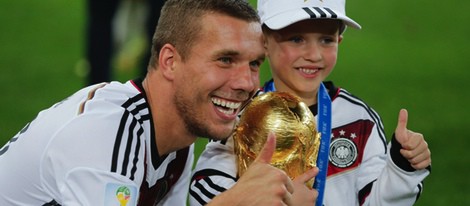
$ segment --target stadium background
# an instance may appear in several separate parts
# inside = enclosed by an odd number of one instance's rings
[[[335,70],[329,78],[367,102],[380,113],[389,138],[395,128],[399,109],[406,107],[409,111],[409,128],[424,133],[432,152],[433,168],[432,173],[425,181],[424,193],[416,205],[470,205],[469,193],[470,156],[466,153],[470,147],[468,133],[470,110],[470,96],[468,91],[470,78],[469,37],[470,27],[468,26],[470,2],[453,0],[447,1],[406,0],[384,1],[347,0],[347,13],[363,26],[362,30],[348,29],[340,46],[339,61]],[[0,0],[0,20],[2,24],[0,31],[0,128],[0,146],[3,145],[41,110],[66,97],[83,86],[86,63],[83,59],[84,53],[85,2],[52,0],[36,1],[18,0],[14,1]],[[124,81],[135,76],[135,58],[145,43],[136,32],[130,32],[123,45],[123,49],[117,60],[116,80]],[[269,78],[268,68],[264,67],[262,77],[263,81]],[[205,141],[198,141],[198,152],[203,148]],[[131,24],[128,31],[138,30],[138,26]]]

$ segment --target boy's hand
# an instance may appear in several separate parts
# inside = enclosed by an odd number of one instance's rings
[[[312,188],[312,185],[308,186],[307,187],[306,182],[310,180],[318,174],[319,170],[317,167],[316,167],[307,171],[293,180],[294,189],[294,193],[292,195],[292,201],[295,206],[307,205],[312,206],[310,205],[315,205],[316,200],[318,196],[318,191]]]
[[[400,151],[403,157],[404,157],[410,162],[411,166],[417,170],[424,169],[431,164],[431,153],[428,147],[428,145],[421,133],[417,133],[407,129],[408,114],[406,109],[401,109],[399,114],[398,123],[395,132],[395,137],[397,141],[401,144],[402,148]]]

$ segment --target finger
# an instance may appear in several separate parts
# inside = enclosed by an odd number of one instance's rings
[[[395,132],[395,136],[398,142],[401,144],[405,143],[408,139],[407,120],[408,122],[408,113],[406,109],[401,109],[399,113],[398,121],[397,126]]]
[[[410,159],[424,152],[428,149],[428,147],[427,143],[422,135],[418,133],[409,134],[410,138],[411,137],[409,141],[403,144],[402,143],[402,148],[400,152],[405,158]]]
[[[421,152],[410,159],[408,160],[412,166],[415,165],[420,165],[425,164],[424,167],[427,167],[430,162],[431,158],[431,153],[429,149],[427,148],[422,152]]]
[[[258,156],[255,162],[265,163],[269,164],[270,163],[276,147],[276,138],[274,133],[270,132],[268,135],[266,142],[263,147]]]
[[[429,158],[416,164],[412,164],[411,166],[415,169],[417,170],[421,170],[427,168],[430,164],[431,166],[431,158]]]
[[[294,185],[292,180],[286,175],[285,178],[286,176],[286,180],[285,185],[288,192],[288,193],[292,194],[294,191]]]
[[[407,134],[409,138],[409,139],[406,143],[402,144],[402,147],[405,149],[412,150],[417,149],[421,146],[422,147],[427,147],[427,145],[422,134],[410,131],[409,130]]]
[[[286,192],[283,198],[283,200],[284,204],[288,205],[291,206],[289,205],[294,205],[293,202],[292,197],[292,193],[290,192]]]
[[[319,169],[316,167],[315,167],[311,169],[306,171],[306,172],[298,176],[294,179],[294,182],[304,183],[310,180],[316,176],[319,172]]]

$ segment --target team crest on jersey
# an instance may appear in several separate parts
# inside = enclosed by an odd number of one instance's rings
[[[335,166],[341,168],[345,168],[350,166],[356,161],[358,154],[357,148],[353,141],[350,140],[346,138],[341,137],[336,139],[335,139],[331,142],[330,147],[330,162]]]
[[[365,147],[374,126],[373,122],[369,120],[358,120],[348,124],[337,127],[332,129],[329,156],[328,176],[337,174],[357,167],[361,164]]]
[[[135,186],[125,185],[113,183],[108,183],[106,187],[105,198],[105,206],[135,206],[137,203],[137,189]]]

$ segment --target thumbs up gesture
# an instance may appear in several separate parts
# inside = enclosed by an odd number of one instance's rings
[[[398,142],[402,147],[400,151],[401,155],[408,160],[413,168],[417,170],[424,169],[431,164],[431,153],[425,140],[423,135],[419,133],[414,132],[408,129],[407,130],[408,113],[406,109],[401,109],[399,114],[398,123],[395,132],[395,137]]]
[[[270,165],[272,157],[276,148],[276,138],[274,134],[270,133],[264,146],[255,161],[251,164],[243,175],[232,188],[215,197],[209,205],[227,205],[293,205],[292,198],[292,194],[294,190],[293,182],[284,171]]]

